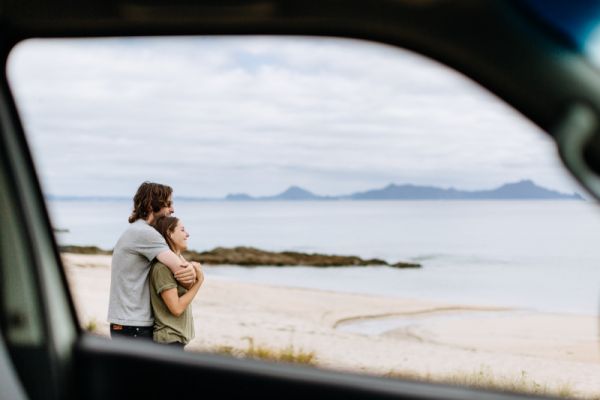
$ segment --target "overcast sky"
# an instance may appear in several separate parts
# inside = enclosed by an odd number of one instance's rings
[[[254,195],[272,195],[296,184],[321,195],[346,194],[396,183],[409,183],[466,189],[486,189],[527,178],[543,186],[566,192],[579,190],[561,167],[553,143],[541,131],[493,96],[455,72],[411,53],[371,43],[337,39],[233,37],[209,38],[33,40],[22,43],[11,54],[8,67],[9,78],[34,155],[45,193],[57,195],[85,195],[130,196],[144,179],[170,184],[178,196],[217,197],[242,192]]]

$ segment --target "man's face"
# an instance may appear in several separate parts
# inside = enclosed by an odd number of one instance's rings
[[[174,213],[174,209],[172,199],[172,197],[169,197],[168,201],[166,206],[161,208],[158,212],[155,213],[155,218],[158,218],[164,216],[169,216]]]

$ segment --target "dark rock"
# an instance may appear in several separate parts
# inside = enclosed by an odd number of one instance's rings
[[[250,247],[243,247],[227,248],[219,247],[209,251],[200,253],[192,251],[185,252],[183,256],[192,261],[198,261],[204,264],[213,265],[223,264],[249,266],[311,266],[324,267],[388,265],[384,260],[374,259],[365,260],[355,256],[345,256],[301,253],[288,251],[280,252],[273,252],[265,251]]]
[[[417,263],[402,262],[398,262],[390,265],[391,267],[404,269],[413,268],[421,268],[422,266],[421,264]]]

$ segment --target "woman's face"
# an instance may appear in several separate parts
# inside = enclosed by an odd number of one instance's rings
[[[180,220],[179,220],[173,232],[172,232],[170,236],[176,251],[182,251],[187,249],[187,240],[189,235],[186,231],[184,226]]]

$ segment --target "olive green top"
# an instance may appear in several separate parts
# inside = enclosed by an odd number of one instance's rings
[[[170,312],[160,293],[168,289],[177,288],[177,292],[179,297],[186,293],[187,289],[178,284],[169,268],[160,262],[156,262],[151,268],[149,276],[150,288],[150,297],[152,309],[154,316],[154,329],[153,338],[155,342],[166,343],[178,342],[186,344],[194,337],[194,325],[192,316],[191,303],[178,318]]]

